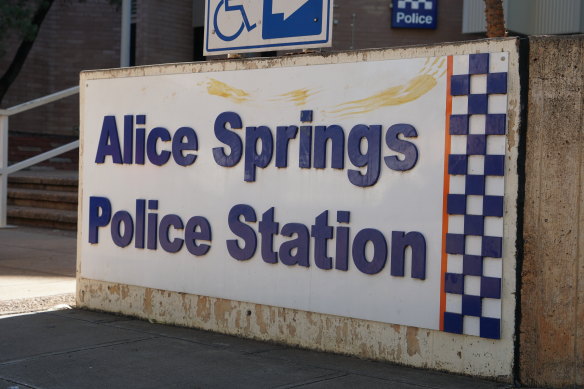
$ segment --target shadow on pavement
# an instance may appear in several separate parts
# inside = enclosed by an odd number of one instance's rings
[[[465,377],[398,366],[385,363],[362,360],[355,358],[298,349],[192,329],[156,324],[121,316],[74,309],[17,316],[0,317],[0,388],[195,388],[222,388],[227,387],[250,388],[353,388],[357,387],[378,388],[501,388],[507,385]]]

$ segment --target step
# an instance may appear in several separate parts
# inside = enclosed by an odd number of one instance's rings
[[[19,162],[69,143],[79,138],[76,136],[34,134],[12,130],[9,135],[9,146],[8,160],[12,163]],[[78,148],[67,152],[35,165],[37,167],[70,170],[78,170],[79,152]]]
[[[51,228],[70,230],[76,230],[77,226],[77,211],[67,210],[60,210],[11,205],[7,209],[8,224],[22,225]]]
[[[8,187],[14,189],[33,189],[69,192],[77,192],[78,188],[78,173],[73,171],[56,171],[32,170],[30,171],[23,171],[9,175],[8,180]]]
[[[58,191],[39,189],[34,189],[14,188],[10,187],[8,190],[8,205],[11,206],[13,205],[20,206],[42,208],[61,210],[67,210],[76,211],[77,209],[78,196],[77,192],[65,191]]]

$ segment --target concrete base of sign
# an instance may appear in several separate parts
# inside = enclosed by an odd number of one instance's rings
[[[82,276],[83,258],[79,253],[77,284],[77,305],[81,307],[125,314],[169,324],[180,325],[307,348],[420,367],[495,379],[508,382],[513,379],[515,342],[516,276],[517,193],[518,189],[517,160],[519,137],[519,80],[518,39],[502,39],[409,48],[371,50],[342,53],[309,55],[271,59],[224,61],[199,64],[177,64],[94,72],[84,77],[99,78],[111,78],[216,71],[311,65],[468,54],[492,52],[509,52],[508,107],[508,128],[506,145],[504,226],[501,297],[501,338],[496,340],[331,315],[243,302],[89,279]],[[83,190],[83,165],[81,169],[80,216],[87,202]],[[87,239],[81,227],[78,241],[81,249]],[[84,104],[84,93],[80,102]]]
[[[382,323],[289,309],[134,286],[78,278],[78,297],[77,306],[129,315],[162,323],[191,327],[244,337],[318,350],[419,367],[498,379],[507,382],[511,380],[513,353],[512,341],[506,340],[492,340],[470,336],[460,336],[438,331]]]

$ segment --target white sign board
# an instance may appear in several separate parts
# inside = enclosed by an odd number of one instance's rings
[[[82,162],[81,277],[85,278],[405,325],[498,338],[500,325],[502,216],[505,148],[507,53],[471,55],[179,74],[89,79],[82,84]]]
[[[204,55],[268,51],[272,50],[323,47],[332,46],[332,25],[331,20],[333,5],[333,0],[206,0]]]

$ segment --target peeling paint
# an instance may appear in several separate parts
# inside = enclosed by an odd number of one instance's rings
[[[145,313],[148,314],[152,314],[152,296],[153,290],[150,288],[146,288],[145,290],[143,302],[143,308]]]
[[[290,336],[295,337],[296,335],[296,331],[297,331],[295,326],[291,323],[287,325],[288,332]]]
[[[191,311],[191,300],[189,299],[187,299],[187,295],[185,293],[181,293],[180,296],[181,298],[183,311],[187,317],[188,317]],[[171,297],[170,293],[166,296],[170,298]]]
[[[83,279],[79,279],[78,284],[81,291],[91,290],[96,291],[83,301],[78,299],[79,306],[128,314],[148,319],[153,322],[183,325],[235,335],[345,354],[351,354],[366,358],[416,365],[422,367],[446,369],[451,365],[433,361],[450,349],[445,346],[438,346],[437,351],[430,347],[428,341],[420,341],[419,336],[425,336],[429,339],[441,339],[450,336],[441,332],[428,330],[420,331],[416,328],[399,326],[288,309],[166,291]],[[501,362],[486,365],[492,372],[501,373],[505,367]],[[127,298],[121,298],[119,291],[127,288]],[[497,353],[489,354],[489,358],[497,362]],[[190,314],[195,306],[197,315]],[[459,355],[453,354],[457,359],[461,359]],[[137,301],[141,302],[137,305],[132,303]],[[456,343],[452,342],[452,347],[456,347]]]
[[[227,318],[231,311],[231,302],[228,300],[220,299],[216,299],[214,305],[214,314],[216,319],[220,319],[222,320],[227,319]]]
[[[197,309],[196,313],[197,317],[201,319],[203,322],[207,322],[210,320],[211,314],[211,308],[209,298],[200,296],[197,300]]]
[[[235,326],[236,328],[240,328],[241,326],[241,311],[237,311],[236,313]]]
[[[407,349],[408,355],[412,356],[420,353],[420,346],[418,337],[418,333],[419,329],[414,327],[408,327],[406,331],[407,347]]]
[[[260,305],[256,305],[256,324],[257,324],[259,328],[260,334],[266,334],[268,333],[267,324],[264,319],[264,310],[262,306]]]

